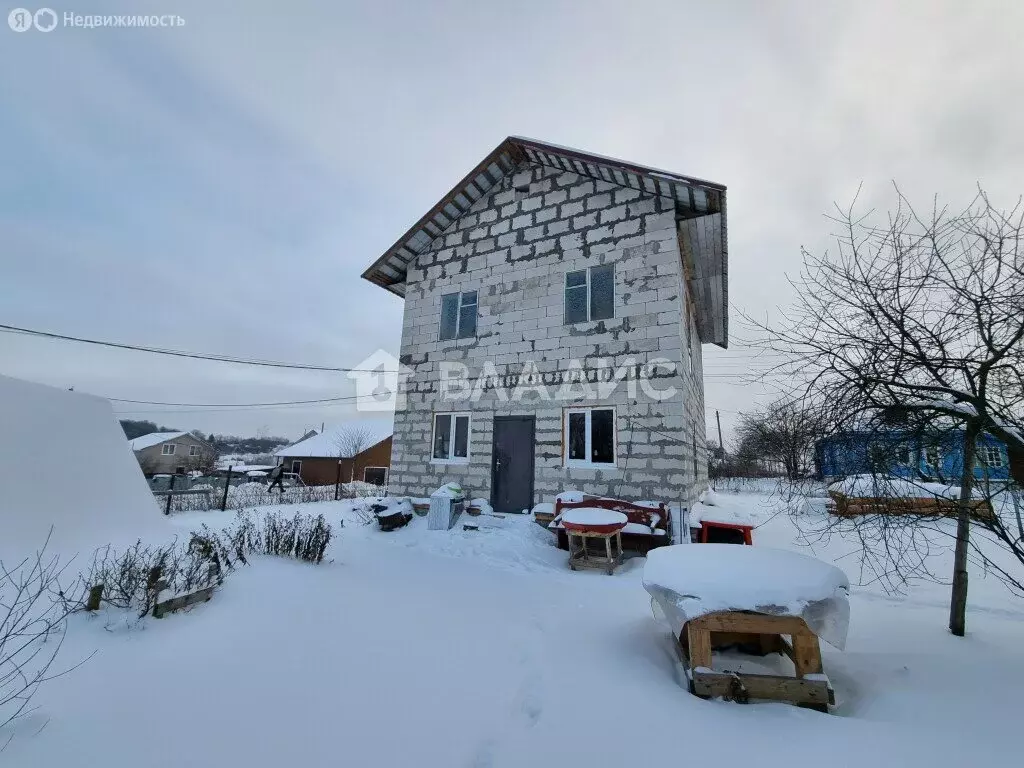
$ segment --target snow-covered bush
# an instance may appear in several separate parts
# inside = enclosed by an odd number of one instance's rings
[[[365,498],[381,496],[386,496],[387,493],[386,488],[376,484],[359,481],[352,481],[354,482],[342,484],[342,498]]]
[[[332,530],[323,515],[313,516],[297,515],[291,517],[278,514],[272,514],[265,517],[258,529],[260,547],[255,550],[263,554],[291,557],[318,564],[322,561],[332,536]]]
[[[223,530],[214,530],[205,525],[190,534],[186,543],[176,540],[162,547],[146,546],[140,541],[120,552],[108,546],[96,551],[89,569],[81,577],[86,589],[103,585],[101,601],[116,608],[139,611],[140,618],[152,610],[161,587],[173,594],[190,593],[222,582],[228,572],[240,564],[248,564],[252,554],[265,554],[292,557],[314,563],[321,563],[334,533],[323,515],[313,516],[299,514],[292,517],[277,514],[256,518],[240,513],[234,523]],[[70,609],[84,608],[86,590],[79,590],[82,594],[74,599]]]
[[[145,546],[140,540],[120,552],[109,546],[96,550],[89,570],[81,576],[87,588],[103,585],[101,602],[120,609],[139,611],[139,616],[145,616],[152,608],[162,587],[176,594],[189,593],[221,582],[225,572],[234,566],[231,560],[225,562],[215,532],[192,533],[186,545],[177,540],[164,547]],[[75,607],[85,607],[83,598]]]

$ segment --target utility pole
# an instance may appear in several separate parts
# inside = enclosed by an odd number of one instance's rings
[[[724,445],[722,435],[721,423],[720,418],[720,413],[716,408],[716,417],[718,433],[720,450],[724,453]]]

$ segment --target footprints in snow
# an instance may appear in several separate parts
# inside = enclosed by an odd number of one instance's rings
[[[544,682],[540,661],[543,657],[543,627],[536,618],[532,623],[529,634],[520,654],[519,663],[524,669],[524,675],[510,706],[512,718],[506,731],[500,738],[493,736],[484,739],[477,748],[466,768],[493,768],[495,761],[495,752],[502,740],[523,738],[525,734],[539,723],[544,713]]]

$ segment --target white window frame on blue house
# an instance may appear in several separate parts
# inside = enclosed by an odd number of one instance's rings
[[[1005,456],[1001,446],[992,444],[984,444],[978,446],[976,452],[976,457],[979,464],[984,467],[991,469],[1000,469],[1006,466]]]

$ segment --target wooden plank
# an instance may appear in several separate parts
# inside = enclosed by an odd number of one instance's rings
[[[710,631],[721,632],[745,632],[761,634],[781,634],[810,633],[810,630],[802,618],[794,616],[774,616],[765,614],[738,612],[719,612],[701,616],[687,623]]]
[[[729,700],[736,700],[741,690],[751,699],[788,701],[793,703],[826,706],[830,703],[830,690],[826,680],[808,680],[781,676],[694,671],[692,675],[694,694],[705,697],[720,697]]]
[[[808,633],[797,633],[792,635],[792,658],[797,676],[801,678],[808,674],[823,672],[818,637]]]
[[[687,623],[687,635],[690,665],[691,669],[704,668],[710,669],[712,665],[711,633],[707,629],[695,626],[693,621]]]
[[[959,509],[957,500],[928,497],[923,498],[905,497],[849,497],[836,492],[829,492],[836,505],[833,514],[844,517],[874,514],[893,515],[912,515],[957,517]],[[987,500],[974,500],[969,503],[973,518],[984,520],[991,520],[994,514],[991,503]]]
[[[161,618],[168,613],[174,612],[200,602],[209,601],[212,597],[215,586],[210,586],[192,593],[171,598],[165,601],[156,603],[153,610],[153,616],[156,618]]]

